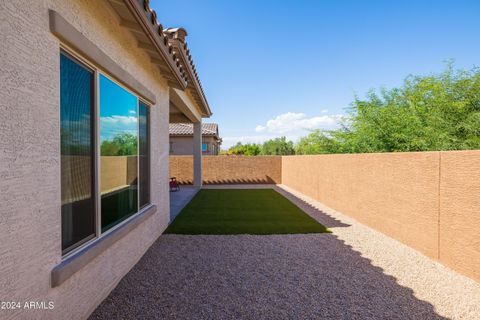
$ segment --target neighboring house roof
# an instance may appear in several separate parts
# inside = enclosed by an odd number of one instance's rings
[[[121,20],[120,25],[129,29],[134,35],[138,37],[138,46],[146,50],[150,57],[152,63],[157,65],[171,86],[184,90],[189,89],[195,101],[199,106],[203,117],[208,117],[212,114],[199,79],[192,57],[185,41],[187,33],[185,29],[181,28],[169,28],[165,30],[161,24],[157,21],[157,13],[149,7],[149,0],[109,0],[110,3],[120,16]],[[124,8],[124,4],[134,17],[137,23],[132,22]]]
[[[169,123],[169,134],[173,136],[193,136],[193,123]],[[214,123],[202,123],[202,136],[213,136],[220,140],[218,132],[218,124]]]

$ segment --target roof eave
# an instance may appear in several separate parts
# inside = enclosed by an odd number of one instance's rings
[[[201,100],[202,113],[202,117],[210,117],[212,114],[211,110],[207,101],[202,87],[199,81],[197,75],[195,70],[194,72],[194,66],[193,61],[191,57],[186,51],[186,44],[181,42],[177,39],[169,39],[170,43],[176,48],[179,53],[181,58],[184,63],[185,68],[189,76],[190,82],[193,86]]]
[[[175,83],[179,89],[185,90],[188,85],[187,81],[182,73],[178,60],[171,52],[172,50],[169,46],[168,39],[164,36],[162,27],[158,25],[154,11],[150,10],[148,6],[148,2],[144,2],[144,0],[123,0],[125,4],[150,40],[163,60],[165,61],[168,68],[173,75],[176,81]],[[144,3],[143,8],[140,2]]]

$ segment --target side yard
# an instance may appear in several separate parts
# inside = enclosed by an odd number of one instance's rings
[[[273,188],[318,223],[328,228],[330,233],[254,235],[250,234],[200,235],[167,234],[160,237],[139,262],[92,315],[90,319],[108,319],[119,317],[126,319],[149,319],[170,318],[181,319],[244,318],[289,319],[328,318],[362,319],[476,319],[480,311],[480,286],[472,280],[460,275],[406,246],[332,209],[285,186]],[[198,201],[193,200],[190,207],[203,210],[209,204],[208,193],[198,193]],[[187,207],[180,216],[195,218]],[[224,207],[230,206],[232,202],[224,201]],[[217,193],[226,190],[211,190]]]

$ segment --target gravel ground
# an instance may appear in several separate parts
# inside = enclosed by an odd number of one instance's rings
[[[416,251],[318,203],[302,197],[297,198],[281,189],[277,189],[308,213],[332,230],[331,234],[253,236],[249,235],[229,236],[200,236],[162,235],[91,316],[92,319],[377,319],[480,319],[480,285],[429,259]]]

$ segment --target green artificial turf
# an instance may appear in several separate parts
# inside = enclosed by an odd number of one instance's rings
[[[239,234],[253,234],[260,235],[279,234],[320,233],[329,232],[327,228],[316,221],[280,194],[271,189],[251,189],[247,190],[229,189],[205,189],[198,192],[192,200],[181,212],[164,233],[177,234],[214,234],[218,235]]]

